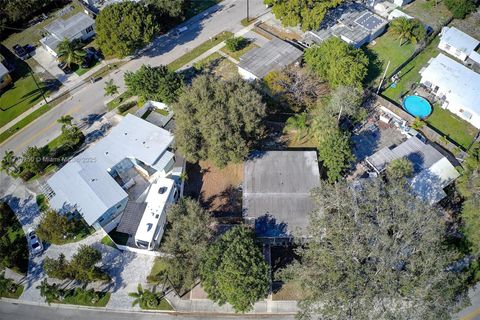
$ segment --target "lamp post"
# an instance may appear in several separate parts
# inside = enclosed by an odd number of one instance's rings
[[[246,19],[248,23],[249,21],[249,0],[246,0]]]

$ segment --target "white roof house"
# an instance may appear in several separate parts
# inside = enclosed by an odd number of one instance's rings
[[[444,100],[442,107],[449,110],[469,122],[477,128],[480,128],[480,74],[473,71],[462,64],[440,53],[438,56],[430,60],[428,66],[424,68],[420,71],[422,84],[430,88],[433,94]]]
[[[386,147],[378,151],[374,154],[366,158],[366,162],[378,173],[385,171],[389,163],[396,159],[405,158],[412,163],[414,171],[414,176],[410,179],[410,183],[413,193],[427,202],[433,204],[438,202],[446,196],[444,189],[460,175],[446,157],[444,156],[430,144],[426,144],[416,137],[412,137],[401,144],[393,148]]]
[[[115,178],[131,167],[138,167],[151,176],[164,174],[173,163],[173,154],[167,150],[173,141],[172,135],[167,131],[134,116],[129,114],[118,125],[113,128],[107,136],[71,160],[47,181],[46,194],[52,207],[60,212],[78,211],[88,224],[97,228],[102,227],[120,213],[124,209],[129,196]]]
[[[95,21],[91,17],[84,13],[80,12],[66,19],[58,19],[49,24],[44,28],[49,34],[40,40],[40,42],[47,51],[54,56],[57,57],[57,46],[62,40],[67,39],[71,41],[79,39],[82,40],[86,40],[92,37],[95,33],[94,29],[95,25]]]
[[[462,61],[465,61],[475,50],[479,46],[480,42],[476,39],[454,27],[444,27],[441,32],[440,41],[438,48],[457,58]]]
[[[403,17],[409,19],[413,19],[413,17],[402,11],[397,9],[395,9],[389,13],[388,18],[389,21],[393,20],[397,18]]]

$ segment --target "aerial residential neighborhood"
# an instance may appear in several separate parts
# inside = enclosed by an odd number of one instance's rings
[[[480,319],[480,2],[475,0],[344,0],[0,0],[0,319],[364,319]]]

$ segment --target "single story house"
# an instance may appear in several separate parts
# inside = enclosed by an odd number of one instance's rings
[[[259,152],[246,162],[244,168],[243,203],[243,213],[246,223],[254,226],[257,236],[265,242],[274,245],[282,245],[290,243],[293,237],[293,232],[297,232],[303,235],[308,224],[309,213],[314,210],[314,203],[310,196],[311,189],[320,186],[320,175],[316,151],[268,151]]]
[[[474,38],[454,27],[443,27],[441,33],[438,48],[458,59],[464,61],[473,53],[475,53],[475,49],[479,46],[480,42]]]
[[[9,85],[12,81],[12,79],[6,66],[2,63],[0,63],[0,90],[4,88]]]
[[[41,45],[51,54],[55,57],[58,57],[57,47],[59,43],[65,39],[71,41],[79,39],[83,41],[89,39],[95,35],[95,22],[91,17],[84,13],[78,13],[65,20],[61,19],[55,20],[44,28],[48,33],[48,35],[40,40]]]
[[[372,12],[363,5],[356,3],[349,3],[340,6],[332,10],[341,12],[341,15],[333,26],[324,27],[316,31],[308,31],[302,41],[302,43],[308,46],[321,43],[332,36],[339,38],[356,48],[358,48],[365,44],[370,42],[382,34],[385,30],[388,23],[387,20]]]
[[[409,179],[413,193],[432,205],[442,200],[446,195],[444,189],[460,175],[447,158],[431,145],[423,142],[418,138],[413,136],[394,148],[385,147],[374,154],[366,158],[366,162],[373,170],[379,174],[385,171],[389,163],[396,159],[405,158],[411,161],[413,168],[413,177]]]
[[[389,21],[394,20],[394,19],[402,17],[408,19],[413,19],[413,17],[400,10],[396,9],[395,9],[389,13],[388,18]]]
[[[129,114],[101,140],[71,160],[50,178],[44,187],[44,192],[47,197],[52,208],[63,214],[80,214],[88,224],[96,229],[102,228],[108,232],[116,226],[129,199],[126,191],[136,183],[128,174],[132,168],[150,182],[166,176],[175,164],[174,154],[168,150],[173,141],[173,136],[169,132],[133,115]]]
[[[440,53],[437,57],[430,59],[428,65],[420,70],[421,78],[421,84],[430,89],[432,94],[436,95],[442,102],[441,107],[448,110],[469,122],[476,127],[480,129],[480,75],[462,64]]]
[[[303,51],[291,44],[278,38],[274,38],[263,46],[258,48],[255,48],[240,57],[240,62],[238,65],[238,72],[241,77],[246,80],[263,79],[269,72],[281,70],[287,66],[296,62],[302,57]]]

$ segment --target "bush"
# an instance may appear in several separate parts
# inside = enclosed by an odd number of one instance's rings
[[[58,214],[55,210],[48,210],[42,215],[37,231],[37,236],[44,241],[55,244],[61,244],[73,240],[76,236],[89,234],[89,228],[83,221],[75,218],[69,220],[66,216]]]
[[[246,46],[247,42],[245,38],[241,37],[233,37],[226,40],[226,47],[229,51],[234,52],[242,49]]]
[[[40,194],[36,196],[36,201],[38,208],[39,206],[40,211],[44,212],[44,211],[48,210],[49,206],[46,198],[45,195],[41,194]]]
[[[470,0],[445,0],[445,4],[449,10],[452,14],[453,18],[457,19],[461,19],[465,18],[468,14],[474,11],[476,7],[474,1]]]

